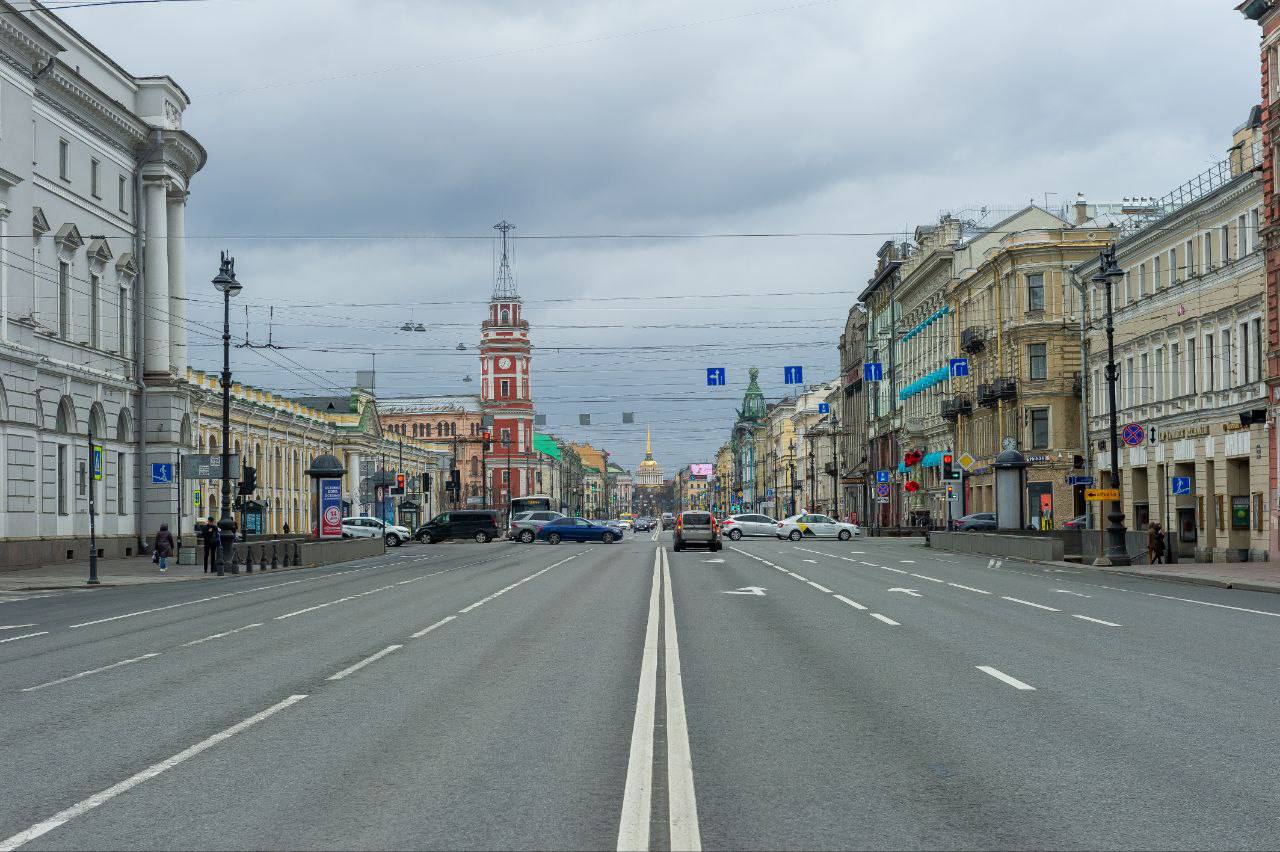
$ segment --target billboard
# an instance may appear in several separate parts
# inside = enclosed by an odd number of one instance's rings
[[[320,521],[319,538],[340,538],[342,534],[342,499],[341,480],[336,478],[328,478],[319,480],[320,498]]]
[[[713,465],[709,463],[696,463],[690,465],[690,473],[692,477],[699,477],[707,479],[711,478],[713,471]]]

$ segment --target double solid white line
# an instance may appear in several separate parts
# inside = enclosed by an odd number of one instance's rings
[[[664,648],[664,678],[667,748],[667,784],[669,843],[671,849],[700,850],[701,846],[681,674],[670,572],[665,549],[657,548],[654,555],[653,576],[637,700],[617,845],[617,850],[646,850],[650,848],[657,680],[659,601],[661,592]]]

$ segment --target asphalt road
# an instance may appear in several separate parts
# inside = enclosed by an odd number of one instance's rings
[[[904,540],[727,542],[723,552],[671,552],[668,533],[607,545],[412,545],[348,565],[203,582],[68,593],[0,603],[0,849],[831,848],[1275,848],[1279,693],[1272,651],[1280,637],[1279,597],[938,553]]]

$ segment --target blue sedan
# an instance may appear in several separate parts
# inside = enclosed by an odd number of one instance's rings
[[[537,538],[556,545],[562,541],[600,541],[607,544],[622,538],[623,533],[620,529],[611,526],[596,524],[579,517],[568,517],[558,519],[543,526],[537,533]]]

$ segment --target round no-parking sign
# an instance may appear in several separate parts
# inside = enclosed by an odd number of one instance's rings
[[[1121,438],[1124,443],[1131,446],[1135,446],[1142,443],[1145,438],[1145,430],[1139,423],[1129,423],[1123,427]]]

